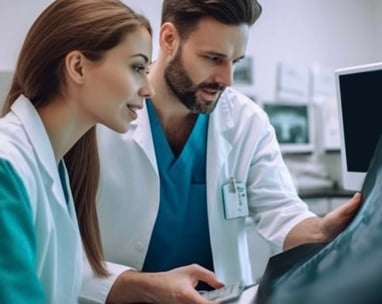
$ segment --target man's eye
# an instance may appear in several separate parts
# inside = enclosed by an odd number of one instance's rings
[[[221,62],[221,58],[218,56],[206,56],[207,60],[208,60],[213,63],[217,63]]]

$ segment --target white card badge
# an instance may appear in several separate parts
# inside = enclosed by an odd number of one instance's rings
[[[247,195],[245,183],[241,182],[236,182],[235,178],[231,176],[230,182],[224,185],[223,186],[223,202],[225,215],[225,219],[233,219],[241,217],[245,217],[249,215]]]

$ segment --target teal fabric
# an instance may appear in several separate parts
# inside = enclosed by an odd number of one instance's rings
[[[0,303],[45,303],[44,298],[43,289],[37,275],[36,249],[35,228],[33,222],[31,210],[26,190],[22,181],[10,163],[4,159],[0,159]]]
[[[209,235],[206,192],[206,154],[208,119],[208,115],[199,115],[192,131],[180,155],[175,157],[169,145],[154,108],[150,101],[147,102],[160,179],[160,204],[158,214],[143,268],[144,271],[165,271],[177,267],[196,263],[213,271],[212,255]]]
[[[60,179],[64,194],[66,202],[68,203],[69,199],[69,193],[66,184],[66,178],[65,169],[63,161],[60,161],[58,166],[58,170]]]

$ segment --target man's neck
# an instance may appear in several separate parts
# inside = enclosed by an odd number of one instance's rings
[[[155,109],[162,127],[165,133],[168,142],[176,156],[178,156],[182,150],[193,128],[196,121],[197,115],[193,113],[182,104],[179,100],[169,89],[164,80],[164,75],[157,71],[154,64],[150,73],[150,80],[154,87],[155,94],[152,98],[153,105]]]
[[[171,147],[173,152],[175,156],[178,156],[181,152],[189,137],[191,133],[196,121],[197,115],[192,113],[181,104],[182,109],[178,109],[178,105],[172,105],[168,101],[164,100],[160,100],[157,94],[152,100],[154,108],[155,108],[158,118],[163,129],[168,142]]]

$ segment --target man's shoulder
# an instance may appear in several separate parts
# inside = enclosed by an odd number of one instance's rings
[[[238,99],[242,102],[248,103],[251,104],[256,104],[256,102],[250,97],[244,93],[240,89],[232,87],[227,87],[224,91],[222,95],[222,98],[229,99],[234,99],[232,100]]]
[[[230,113],[235,117],[243,118],[243,115],[248,118],[253,117],[257,117],[258,120],[262,120],[266,119],[266,115],[264,111],[261,106],[248,96],[243,93],[237,89],[229,87],[223,93],[219,102],[221,104],[218,106],[219,110],[217,111],[223,111],[228,108]]]

